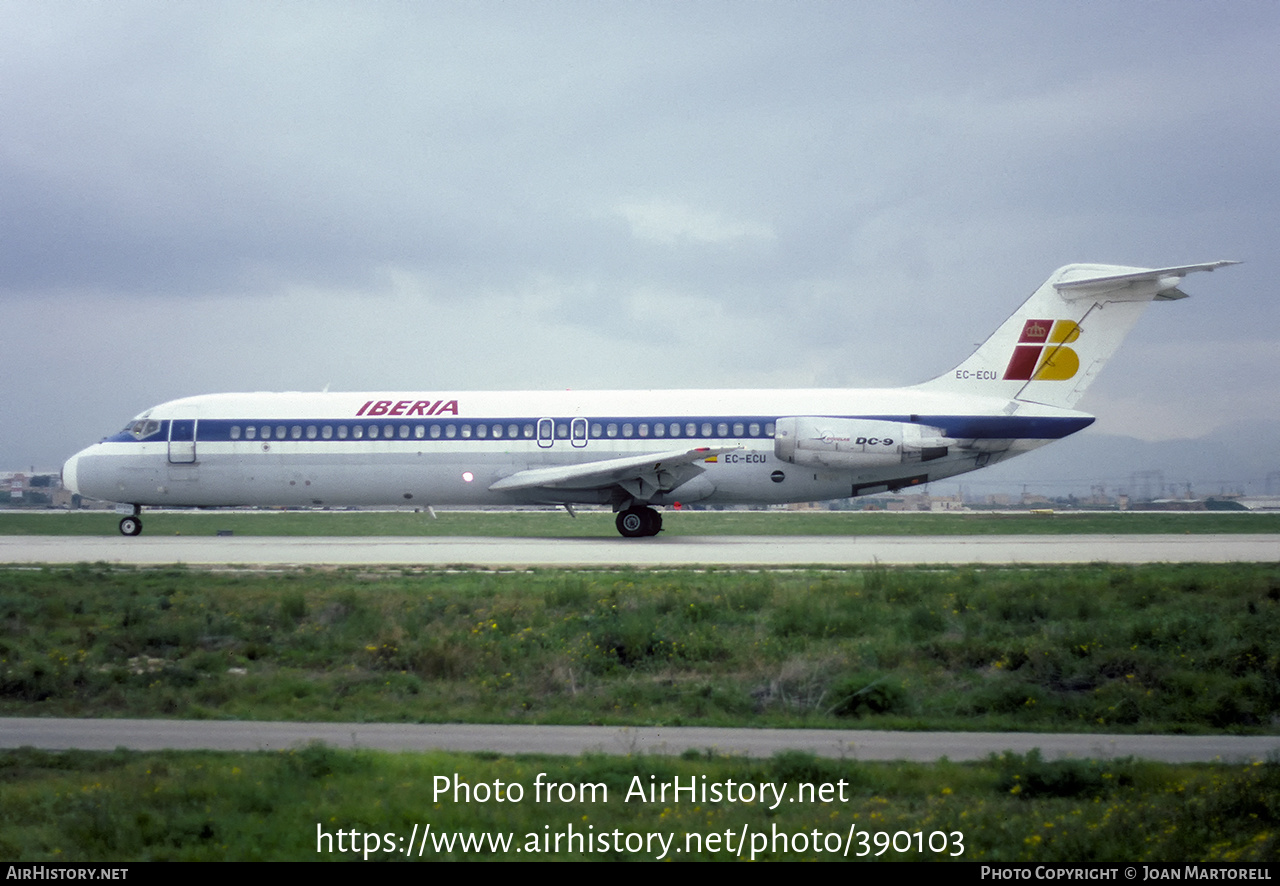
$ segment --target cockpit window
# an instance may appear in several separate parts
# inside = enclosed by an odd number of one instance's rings
[[[128,425],[124,430],[140,440],[153,435],[159,431],[160,427],[160,423],[155,420],[137,420]]]

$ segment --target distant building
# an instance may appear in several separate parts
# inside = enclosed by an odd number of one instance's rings
[[[5,504],[11,507],[71,507],[72,495],[62,486],[60,474],[51,472],[11,472],[0,476],[0,480],[8,489],[9,494]],[[79,496],[73,498],[78,502]]]

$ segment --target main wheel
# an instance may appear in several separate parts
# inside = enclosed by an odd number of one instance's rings
[[[142,531],[142,521],[137,517],[129,516],[122,519],[119,524],[119,530],[122,535],[131,537],[140,535]]]
[[[619,512],[616,518],[616,526],[621,536],[630,538],[646,537],[649,521],[645,518],[644,509],[632,507]]]
[[[654,536],[661,530],[662,524],[661,514],[649,507],[633,507],[624,510],[617,515],[616,522],[617,528],[621,535],[628,538],[633,538]]]

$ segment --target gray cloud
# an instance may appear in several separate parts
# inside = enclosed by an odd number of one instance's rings
[[[0,1],[8,39],[0,65],[0,302],[22,336],[3,351],[7,421],[0,435],[0,466],[55,463],[155,401],[209,390],[320,387],[635,387],[910,383],[953,366],[1057,266],[1076,260],[1152,265],[1241,257],[1249,264],[1189,280],[1190,302],[1155,307],[1084,405],[1118,411],[1148,439],[1189,437],[1248,409],[1254,418],[1280,420],[1274,367],[1280,312],[1263,279],[1276,256],[1279,86],[1272,70],[1280,13],[1271,4],[1031,5],[1012,16],[999,4],[375,4],[61,5]]]

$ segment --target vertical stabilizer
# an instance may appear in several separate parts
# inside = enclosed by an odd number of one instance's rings
[[[1184,276],[1194,271],[1208,271],[1237,262],[1219,262],[1160,269],[1147,269],[1108,265],[1074,264],[1059,269],[963,363],[942,376],[920,385],[920,389],[985,395],[1072,409],[1146,307],[1152,300],[1169,300],[1187,297],[1177,288]]]

